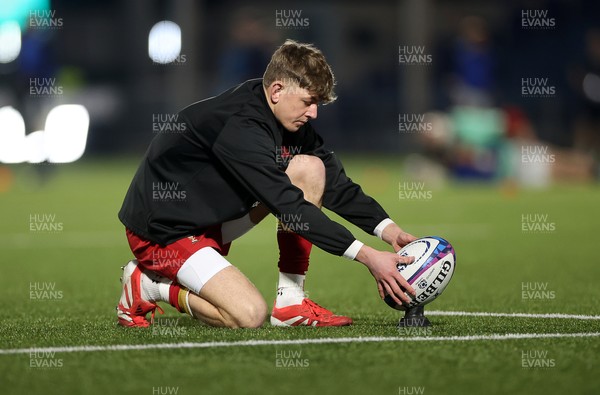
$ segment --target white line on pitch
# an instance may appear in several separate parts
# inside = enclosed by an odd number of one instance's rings
[[[479,312],[450,311],[426,311],[426,315],[449,316],[465,316],[498,317],[508,317],[531,318],[553,318],[566,319],[591,320],[600,320],[600,315],[577,315],[558,313],[548,313],[544,314],[530,313],[501,313]]]
[[[222,347],[242,347],[280,345],[359,343],[396,342],[463,341],[475,341],[498,340],[557,338],[573,338],[600,337],[600,332],[591,332],[587,333],[550,333],[546,334],[532,333],[517,333],[482,335],[464,336],[386,337],[353,337],[275,340],[258,340],[223,342],[195,342],[125,345],[83,346],[57,347],[10,349],[0,350],[0,355],[5,354],[54,353],[88,352],[101,351],[119,351],[169,349],[213,348]]]

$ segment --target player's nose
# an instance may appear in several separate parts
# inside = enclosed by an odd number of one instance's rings
[[[314,104],[311,104],[305,114],[309,119],[316,119],[318,114],[318,108],[317,104],[313,103]]]

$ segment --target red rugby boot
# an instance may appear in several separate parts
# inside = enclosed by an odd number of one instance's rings
[[[117,309],[118,324],[127,327],[148,327],[153,320],[156,308],[162,315],[163,311],[156,303],[150,301],[144,300],[141,295],[141,278],[142,272],[137,263],[137,260],[131,260],[123,269],[123,275],[121,279],[123,290]],[[148,312],[152,313],[150,323],[145,319]]]
[[[338,326],[347,326],[353,323],[351,317],[336,315],[332,312],[320,306],[308,298],[304,298],[301,304],[278,308],[274,306],[272,312],[270,320],[271,324],[275,326],[282,326],[286,327],[293,326],[311,326],[315,327]]]

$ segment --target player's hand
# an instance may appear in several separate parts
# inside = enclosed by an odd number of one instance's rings
[[[382,239],[393,247],[396,252],[406,245],[418,238],[402,230],[399,226],[394,223],[390,223],[384,230],[382,234]]]
[[[415,291],[408,283],[397,270],[397,265],[400,263],[409,264],[414,262],[414,257],[410,256],[403,257],[391,252],[375,250],[365,245],[361,249],[355,259],[365,264],[375,279],[380,296],[383,300],[386,294],[391,296],[397,304],[410,303],[411,299],[405,292],[415,296]]]

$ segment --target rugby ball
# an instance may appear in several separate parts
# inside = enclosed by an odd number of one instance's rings
[[[389,306],[399,310],[405,310],[417,306],[429,303],[438,297],[444,290],[448,284],[454,272],[456,263],[455,251],[450,243],[441,237],[433,236],[429,236],[413,241],[397,252],[399,256],[414,256],[415,260],[412,264],[398,264],[397,267],[400,273],[415,290],[416,294],[410,303],[399,305],[388,295],[383,299]]]

